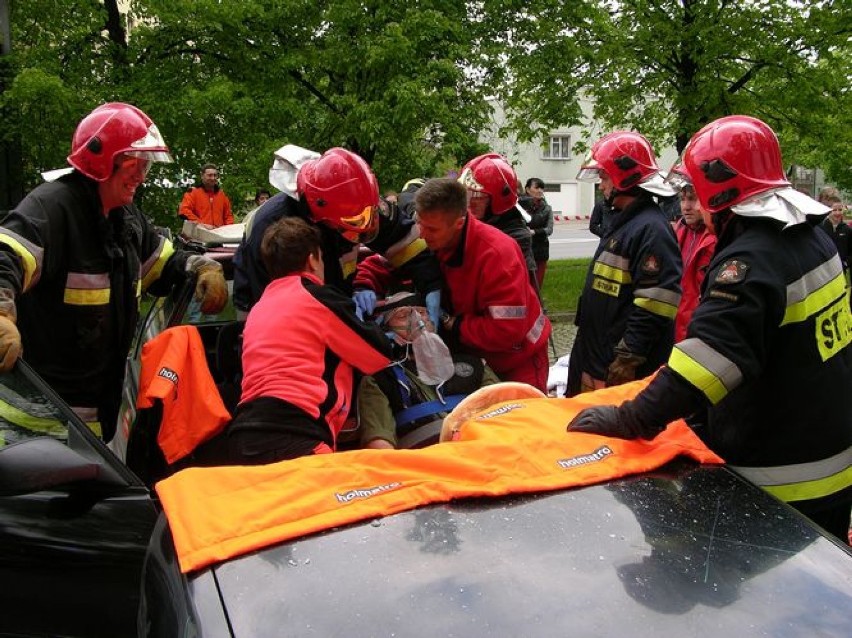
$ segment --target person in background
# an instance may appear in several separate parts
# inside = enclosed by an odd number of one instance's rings
[[[618,406],[595,406],[581,411],[569,425],[570,430],[629,439],[651,439],[677,418],[688,418],[698,436],[738,473],[794,507],[843,541],[847,540],[852,502],[852,384],[852,324],[842,265],[832,240],[813,225],[827,213],[827,208],[792,188],[785,176],[778,139],[762,120],[735,114],[711,122],[693,136],[683,153],[683,167],[695,189],[708,226],[717,234],[717,249],[709,268],[702,297],[687,330],[687,338],[675,345],[667,363],[640,394]]]
[[[716,236],[707,228],[697,196],[688,177],[678,163],[670,172],[668,180],[679,192],[681,216],[676,225],[675,230],[683,262],[683,274],[681,280],[682,295],[675,322],[675,343],[682,341],[686,336],[687,329],[693,313],[699,302],[702,284],[716,245]]]
[[[191,189],[184,194],[179,210],[179,216],[187,221],[194,222],[213,228],[234,223],[230,200],[219,185],[219,168],[213,164],[205,164],[201,171],[201,184]]]
[[[415,194],[416,219],[421,236],[438,258],[445,286],[442,298],[446,312],[441,317],[440,332],[452,352],[463,352],[482,357],[502,380],[523,382],[545,391],[548,372],[547,340],[551,332],[551,325],[543,310],[517,242],[501,231],[481,221],[469,211],[468,193],[462,181],[440,178],[428,180]],[[511,194],[515,195],[514,180],[510,180]]]
[[[282,217],[269,226],[262,239],[261,256],[271,280],[249,314],[244,328],[242,355],[242,394],[233,420],[220,435],[206,444],[197,454],[203,464],[264,464],[307,455],[334,452],[338,435],[355,401],[356,370],[371,375],[391,364],[391,350],[389,340],[378,327],[358,320],[352,300],[333,287],[324,284],[323,238],[317,226],[300,217]]]
[[[270,199],[271,195],[269,191],[265,189],[258,189],[255,196],[254,201],[255,207],[259,207],[269,199]]]
[[[497,153],[488,153],[474,158],[465,165],[458,179],[468,190],[468,211],[470,215],[502,231],[514,239],[518,244],[524,257],[530,280],[533,285],[537,284],[535,259],[532,250],[532,235],[527,224],[527,213],[517,205],[518,201],[517,185],[518,179],[514,170],[506,159]]]
[[[610,206],[603,197],[596,201],[590,216],[589,231],[600,238],[604,237],[608,230],[611,222],[612,210]]]
[[[75,169],[57,180],[39,185],[0,220],[0,371],[9,371],[22,351],[26,360],[90,427],[108,443],[114,435],[121,398],[126,358],[136,329],[141,293],[165,296],[189,277],[196,277],[195,292],[204,313],[218,314],[229,298],[221,266],[211,259],[174,248],[169,240],[155,232],[145,216],[132,202],[136,191],[143,184],[152,162],[171,162],[170,152],[152,119],[133,105],[109,102],[94,109],[76,127],[67,161]]]
[[[594,144],[590,157],[583,165],[577,178],[581,180],[600,180],[600,189],[612,211],[611,222],[597,249],[588,272],[575,321],[578,327],[569,362],[567,396],[608,386],[618,385],[648,375],[665,362],[674,340],[674,321],[680,301],[681,258],[674,231],[652,196],[674,194],[674,189],[663,181],[652,147],[641,134],[630,131],[616,131],[606,135]]]
[[[549,237],[553,231],[553,212],[551,207],[547,202],[544,196],[545,184],[541,179],[534,177],[527,180],[524,190],[525,194],[519,198],[518,202],[520,206],[524,208],[531,218],[528,224],[532,237],[532,250],[536,268],[536,277],[539,291],[541,290],[549,258]]]
[[[829,195],[824,197],[822,203],[832,208],[826,219],[818,226],[832,238],[834,242],[841,260],[848,275],[850,263],[850,235],[852,235],[852,230],[843,220],[845,207],[839,196]]]

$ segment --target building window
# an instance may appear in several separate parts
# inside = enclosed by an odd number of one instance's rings
[[[543,159],[555,159],[564,160],[571,159],[571,137],[568,135],[554,135],[549,137],[548,145],[543,150]]]

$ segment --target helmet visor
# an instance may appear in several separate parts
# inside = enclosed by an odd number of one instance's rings
[[[595,166],[583,166],[578,172],[576,178],[578,181],[595,182],[595,183],[600,181],[600,168]]]
[[[173,162],[173,159],[169,152],[163,151],[145,151],[129,150],[124,153],[125,155],[135,157],[146,160],[150,162],[158,162],[169,163]]]
[[[378,231],[379,221],[376,206],[367,206],[361,212],[356,215],[348,217],[341,217],[337,224],[337,229],[346,240],[352,243],[368,242],[375,238]]]
[[[152,123],[148,128],[145,135],[130,144],[130,148],[125,151],[125,154],[137,157],[151,161],[164,162],[168,163],[172,162],[172,158],[162,136],[159,131],[156,125]]]

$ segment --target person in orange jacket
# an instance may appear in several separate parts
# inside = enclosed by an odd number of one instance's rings
[[[230,200],[219,185],[219,168],[213,164],[206,164],[202,167],[201,176],[201,185],[193,188],[185,193],[179,209],[179,216],[188,221],[194,222],[212,227],[217,227],[234,223]]]

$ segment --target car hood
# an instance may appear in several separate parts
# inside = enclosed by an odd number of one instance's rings
[[[577,636],[743,635],[847,636],[852,622],[852,555],[825,537],[790,508],[724,469],[679,461],[658,472],[580,489],[496,499],[468,499],[409,511],[283,543],[202,571],[193,578],[207,583],[213,573],[235,636],[423,636],[552,635],[570,632]]]

